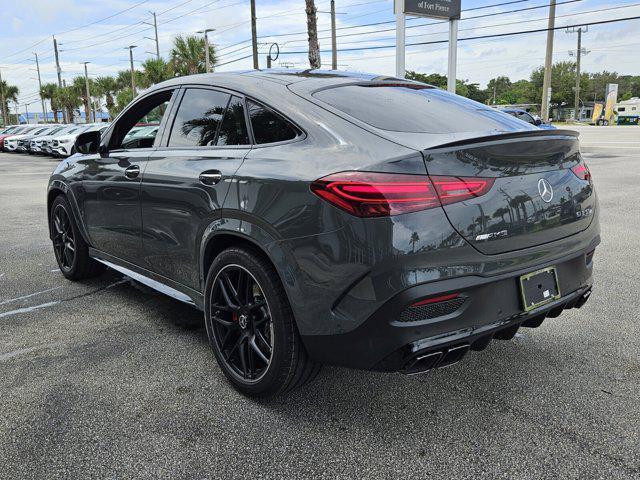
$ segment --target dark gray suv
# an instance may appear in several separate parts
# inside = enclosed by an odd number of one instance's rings
[[[457,362],[470,350],[483,350],[492,339],[511,339],[519,327],[535,327],[566,309],[583,306],[591,291],[593,253],[600,240],[597,201],[590,173],[582,159],[576,132],[561,130],[542,131],[501,112],[425,84],[379,76],[316,71],[253,71],[176,78],[158,85],[136,98],[102,136],[92,131],[77,137],[77,155],[60,163],[49,181],[48,206],[51,239],[62,274],[73,281],[96,274],[106,265],[204,311],[209,341],[224,373],[242,393],[267,397],[298,386],[315,377],[323,363],[364,369],[418,373]],[[134,144],[123,143],[129,131],[141,121],[159,124],[156,136]]]

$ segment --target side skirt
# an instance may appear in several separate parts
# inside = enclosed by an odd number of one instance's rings
[[[90,257],[119,272],[161,293],[183,302],[194,306],[203,311],[204,299],[202,294],[190,288],[164,277],[100,251],[93,248],[89,248],[89,253]]]

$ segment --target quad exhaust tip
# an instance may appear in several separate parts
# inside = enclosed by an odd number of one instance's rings
[[[404,373],[411,375],[423,373],[436,368],[442,368],[453,365],[461,360],[470,349],[470,344],[462,344],[447,348],[443,350],[428,353],[417,357],[405,368]]]

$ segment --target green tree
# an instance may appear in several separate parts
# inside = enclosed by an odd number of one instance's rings
[[[164,59],[160,58],[161,59],[147,59],[142,65],[142,77],[143,81],[141,84],[145,89],[153,85],[164,81],[172,77],[171,64],[167,63]]]
[[[49,100],[50,104],[55,123],[59,123],[58,114],[60,110],[60,107],[58,103],[56,93],[59,87],[54,83],[47,83],[41,86],[40,94],[44,100]]]
[[[4,79],[0,84],[0,88],[4,95],[4,105],[0,105],[0,107],[2,110],[2,114],[0,117],[8,119],[9,117],[9,107],[8,105],[10,101],[16,103],[17,103],[18,99],[19,92],[20,92],[18,87],[13,85],[9,85]]]
[[[409,70],[406,73],[405,77],[410,80],[413,80],[429,84],[443,89],[447,89],[447,76],[435,73],[431,74],[424,74]]]
[[[90,123],[91,115],[91,98],[88,97],[86,93],[86,81],[84,76],[78,76],[73,79],[71,87],[76,91],[81,100],[84,107],[85,113],[85,119],[86,123]],[[91,86],[92,82],[89,78],[89,86],[90,90],[89,94],[91,94]]]
[[[133,94],[131,88],[125,88],[119,91],[116,96],[115,114],[114,117],[126,107],[133,99]]]
[[[184,36],[180,35],[174,38],[174,44],[170,54],[170,62],[177,76],[183,76],[206,72],[205,49],[205,45],[204,38],[190,35]],[[210,64],[215,66],[218,62],[215,47],[211,44],[209,47]]]
[[[111,117],[115,117],[116,112],[114,96],[119,91],[119,87],[117,82],[115,78],[110,76],[103,76],[99,77],[95,80],[95,84],[100,96],[104,96],[105,98],[107,110],[108,110]]]
[[[566,61],[554,63],[552,69],[552,79],[551,83],[552,93],[551,102],[553,106],[573,106],[574,102],[574,91],[576,76],[576,62]],[[532,85],[535,99],[540,103],[542,96],[542,90],[544,71],[544,67],[539,67],[531,73],[530,81]],[[581,76],[581,89],[586,88],[587,85],[585,77]]]
[[[514,102],[499,102],[498,99],[504,94],[510,90],[512,86],[511,80],[506,76],[499,76],[492,79],[488,82],[487,89],[489,95],[492,100],[492,103],[516,103]]]
[[[77,89],[72,86],[68,86],[66,87],[58,88],[54,96],[58,105],[66,110],[69,122],[72,122],[74,117],[74,110],[83,104],[82,99],[77,90]]]

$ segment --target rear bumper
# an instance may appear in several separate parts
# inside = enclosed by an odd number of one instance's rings
[[[437,282],[421,284],[402,291],[387,302],[356,329],[343,334],[303,336],[305,345],[311,357],[320,362],[368,370],[417,372],[454,363],[469,350],[481,350],[494,338],[511,338],[520,326],[538,326],[544,318],[557,316],[566,308],[580,307],[589,296],[592,284],[592,248],[569,258],[494,277],[464,276]],[[553,264],[557,269],[561,298],[529,312],[524,312],[519,287],[519,279],[521,275]],[[414,303],[423,299],[453,293],[458,293],[457,299],[445,308],[427,309],[412,307]]]

